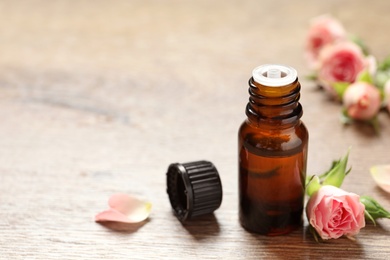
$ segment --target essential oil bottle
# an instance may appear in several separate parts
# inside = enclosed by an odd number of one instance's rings
[[[300,86],[295,69],[289,66],[268,64],[255,68],[249,81],[249,102],[246,107],[247,118],[239,129],[239,217],[241,225],[248,231],[267,235],[280,235],[288,233],[301,226],[304,203],[308,139],[308,131],[300,119],[302,115],[302,107],[299,102],[300,94]]]

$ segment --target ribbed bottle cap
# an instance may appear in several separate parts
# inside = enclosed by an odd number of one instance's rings
[[[198,216],[214,212],[221,205],[222,199],[222,187],[220,178],[217,170],[211,162],[205,161],[198,161],[181,164],[179,163],[173,163],[168,167],[167,176],[167,191],[171,205],[177,218],[182,222]]]

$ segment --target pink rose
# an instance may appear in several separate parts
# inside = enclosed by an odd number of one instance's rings
[[[379,90],[374,86],[368,83],[364,82],[357,82],[350,85],[345,92],[343,98],[343,103],[347,110],[348,116],[354,119],[363,120],[367,120],[372,118],[379,112],[381,105],[381,99]]]
[[[377,69],[377,62],[376,58],[372,55],[368,55],[366,58],[367,71],[368,71],[371,77],[375,77],[375,76]]]
[[[367,61],[359,46],[351,42],[341,42],[335,44],[326,46],[322,49],[320,53],[319,60],[318,77],[323,87],[327,90],[332,94],[336,93],[332,87],[332,84],[338,82],[344,82],[353,83],[356,79],[357,75],[365,69],[368,65]]]
[[[387,108],[390,113],[390,79],[388,80],[387,81],[385,85],[384,90],[386,101],[385,101],[387,104]]]
[[[311,66],[315,67],[320,51],[325,45],[333,43],[340,40],[345,40],[346,36],[345,30],[339,21],[328,15],[324,15],[317,17],[312,20],[310,26],[308,33],[306,37],[306,56]]]
[[[322,239],[338,238],[344,235],[351,236],[358,234],[361,228],[365,227],[365,215],[364,217],[365,206],[359,201],[360,197],[356,194],[347,192],[334,186],[327,185],[321,187],[318,191],[311,196],[307,204],[306,213],[311,226],[315,229]]]

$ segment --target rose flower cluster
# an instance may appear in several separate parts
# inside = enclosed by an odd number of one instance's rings
[[[377,115],[382,107],[386,107],[390,112],[390,57],[378,64],[374,56],[370,55],[362,41],[356,38],[348,37],[344,28],[340,22],[334,18],[328,15],[323,15],[312,19],[307,35],[305,46],[305,52],[306,58],[310,67],[314,73],[310,78],[316,81],[331,97],[342,102],[344,108],[343,113],[345,122],[351,122],[354,120],[365,121],[377,125]]]

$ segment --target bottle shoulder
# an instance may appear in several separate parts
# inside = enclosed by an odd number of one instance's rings
[[[299,133],[299,135],[308,135],[308,131],[304,123],[300,120],[298,120],[295,124],[287,125],[283,125],[277,126],[275,125],[271,126],[263,124],[256,124],[251,122],[251,121],[247,119],[240,125],[239,130],[239,134],[252,133],[256,133],[261,135],[265,135],[269,136],[274,135],[283,135],[295,132]]]
[[[273,151],[288,152],[294,153],[303,149],[307,146],[308,142],[308,132],[304,124],[300,121],[292,127],[280,129],[269,129],[254,125],[249,120],[245,120],[240,127],[239,134],[239,141],[240,145],[245,146],[248,150],[252,150],[253,153],[268,151],[268,152]]]

